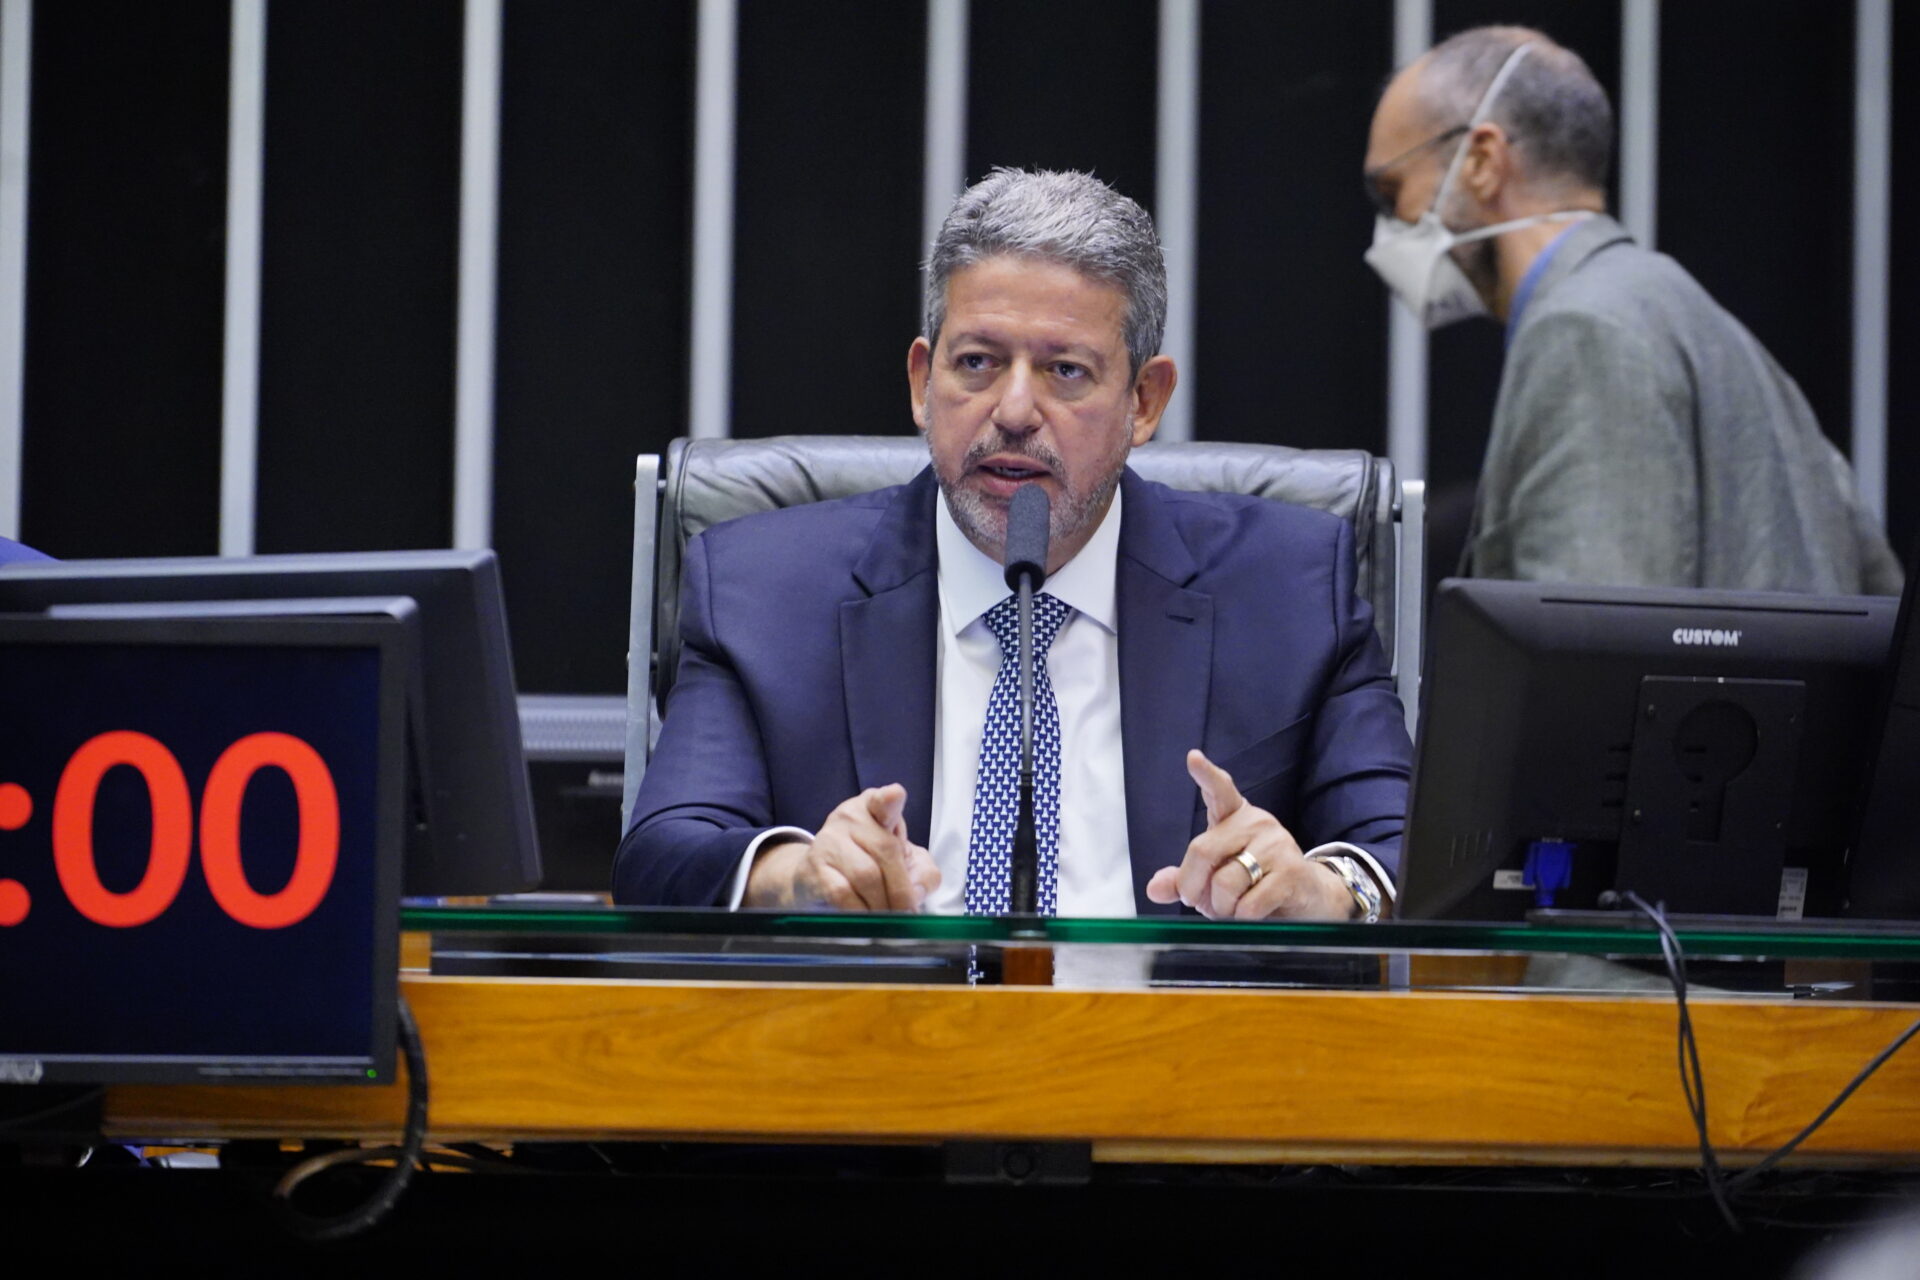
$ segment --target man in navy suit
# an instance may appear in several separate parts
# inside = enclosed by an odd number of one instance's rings
[[[711,528],[689,545],[684,574],[681,667],[615,868],[615,898],[634,903],[960,911],[991,872],[970,829],[983,766],[983,716],[1002,656],[986,615],[1008,592],[999,579],[1009,501],[1020,485],[1041,484],[1051,500],[1048,590],[1066,617],[1045,659],[1059,710],[1058,814],[1041,817],[1060,913],[1114,915],[1193,908],[1211,917],[1376,918],[1392,900],[1411,749],[1366,602],[1355,594],[1351,528],[1330,514],[1251,497],[1174,492],[1128,470],[1128,452],[1151,438],[1177,379],[1173,361],[1159,353],[1167,290],[1157,236],[1140,206],[1087,175],[1000,170],[959,197],[932,249],[926,330],[908,352],[910,396],[932,465],[906,486],[744,518]]]

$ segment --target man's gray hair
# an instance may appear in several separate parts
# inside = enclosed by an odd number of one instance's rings
[[[1517,26],[1485,26],[1458,33],[1431,49],[1417,84],[1419,96],[1436,128],[1465,125],[1502,65],[1521,44],[1533,45],[1504,84],[1488,118],[1503,127],[1530,177],[1544,181],[1569,180],[1587,188],[1605,189],[1612,158],[1613,113],[1605,92],[1582,59],[1538,31]]]
[[[958,197],[930,248],[924,337],[936,347],[945,317],[948,285],[953,273],[993,256],[1008,255],[1056,263],[1118,288],[1127,300],[1124,330],[1132,377],[1161,348],[1168,302],[1164,260],[1152,219],[1139,204],[1087,173],[997,168]]]

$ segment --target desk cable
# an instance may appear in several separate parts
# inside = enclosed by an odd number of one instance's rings
[[[1920,1021],[1916,1021],[1867,1063],[1818,1115],[1797,1134],[1750,1168],[1730,1176],[1721,1164],[1708,1132],[1705,1084],[1687,1000],[1687,979],[1683,947],[1660,906],[1650,904],[1636,893],[1627,890],[1619,896],[1650,921],[1659,933],[1662,952],[1674,991],[1678,1013],[1677,1055],[1683,1092],[1698,1135],[1702,1169],[1708,1191],[1727,1226],[1736,1233],[1743,1229],[1731,1199],[1791,1154],[1841,1107],[1863,1083],[1920,1031]]]
[[[402,1142],[397,1146],[343,1149],[314,1156],[295,1165],[284,1174],[272,1192],[287,1227],[300,1238],[315,1242],[337,1241],[360,1234],[382,1220],[409,1186],[426,1136],[429,1089],[424,1051],[411,1008],[402,994],[398,1002],[399,1038],[408,1074],[408,1105]],[[390,1158],[395,1162],[371,1195],[359,1207],[338,1216],[316,1217],[294,1207],[291,1198],[295,1189],[315,1174],[343,1164],[362,1164]]]
[[[93,1086],[85,1089],[47,1105],[24,1113],[0,1115],[0,1136],[12,1131],[28,1129],[38,1124],[84,1108],[105,1096],[105,1086]]]

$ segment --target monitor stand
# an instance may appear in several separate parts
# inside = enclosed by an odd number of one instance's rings
[[[1807,687],[1801,681],[1650,676],[1643,680],[1628,770],[1615,879],[1616,888],[1687,910],[1773,917],[1782,911],[1783,897],[1795,883],[1804,896],[1805,874],[1783,880],[1787,827],[1800,753]],[[1787,914],[1798,914],[1796,897]]]

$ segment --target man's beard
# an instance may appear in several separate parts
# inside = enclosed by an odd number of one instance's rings
[[[1448,251],[1488,308],[1492,311],[1498,291],[1498,263],[1495,245],[1497,237],[1490,237],[1454,246]],[[1442,209],[1442,224],[1458,233],[1469,231],[1485,222],[1475,223],[1470,218],[1471,202],[1463,191],[1456,189],[1449,196],[1447,207]]]
[[[1073,537],[1094,525],[1105,511],[1118,484],[1131,446],[1130,434],[1122,437],[1119,449],[1085,485],[1078,483],[1057,453],[1039,441],[1012,436],[996,429],[993,435],[971,447],[962,460],[957,475],[945,475],[936,456],[934,463],[939,484],[955,524],[977,546],[991,548],[996,557],[1004,552],[1008,508],[961,484],[962,479],[989,456],[1006,455],[1025,457],[1044,465],[1058,484],[1060,495],[1050,507],[1049,534],[1052,543]]]
[[[1497,254],[1493,237],[1454,246],[1450,251],[1466,277],[1490,312],[1493,311],[1498,291],[1498,275]]]

